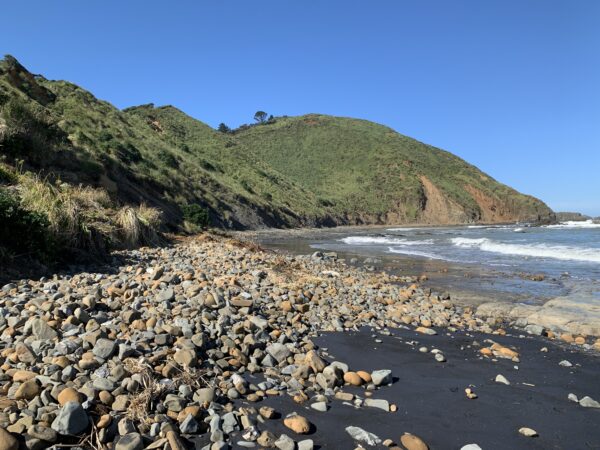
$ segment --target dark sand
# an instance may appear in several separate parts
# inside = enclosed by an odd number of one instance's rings
[[[600,449],[600,409],[585,408],[567,399],[569,392],[581,398],[586,395],[600,401],[600,358],[538,337],[503,336],[457,333],[427,336],[405,329],[392,330],[392,336],[377,335],[384,342],[375,344],[372,330],[364,329],[360,332],[328,333],[317,338],[316,342],[338,360],[349,364],[351,370],[392,369],[395,380],[393,384],[374,391],[373,398],[383,398],[399,407],[395,413],[364,407],[357,409],[334,399],[328,412],[318,412],[309,407],[310,401],[303,405],[295,404],[289,396],[270,398],[253,406],[271,405],[284,415],[294,411],[308,418],[315,426],[314,433],[304,437],[297,435],[284,427],[281,420],[270,420],[266,428],[277,434],[286,433],[297,441],[309,437],[323,449],[354,449],[356,445],[344,429],[350,425],[358,426],[377,435],[383,440],[390,438],[397,442],[404,431],[419,435],[433,449],[459,449],[465,444],[476,443],[485,450],[528,449]],[[478,356],[478,347],[472,345],[475,340],[481,343],[486,339],[493,339],[499,343],[517,348],[522,357],[519,364],[503,358],[495,361]],[[419,346],[441,349],[448,360],[444,363],[436,362],[433,354],[419,352]],[[540,435],[535,438],[524,437],[517,432],[522,427],[534,428]],[[470,385],[480,398],[472,400],[466,398],[464,389]],[[497,374],[502,374],[511,382],[510,386],[494,382]],[[364,397],[364,389],[344,387],[344,390]],[[574,365],[570,368],[561,367],[558,363],[566,358]],[[548,353],[539,351],[543,347],[548,347]]]

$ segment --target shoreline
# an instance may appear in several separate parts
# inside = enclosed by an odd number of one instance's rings
[[[513,325],[526,330],[530,333],[541,334],[547,328],[552,334],[560,336],[564,333],[566,342],[571,341],[570,335],[600,336],[600,307],[589,301],[577,281],[566,278],[543,277],[540,281],[538,273],[508,272],[466,263],[419,258],[406,255],[365,252],[357,248],[353,250],[335,250],[348,261],[357,261],[353,266],[371,266],[371,270],[385,270],[392,274],[427,275],[427,286],[439,292],[450,292],[454,303],[464,307],[473,307],[481,317],[492,320],[506,320]],[[331,240],[354,232],[378,230],[370,226],[342,228],[334,230],[268,230],[233,233],[239,238],[252,241],[269,248],[297,255],[313,253],[321,247],[310,243],[325,238]]]
[[[338,444],[382,448],[383,440],[426,442],[431,450],[447,448],[448,429],[454,427],[453,447],[476,442],[487,450],[506,440],[516,444],[511,448],[558,448],[568,440],[578,448],[600,439],[600,431],[591,425],[600,407],[600,390],[594,377],[600,370],[600,358],[585,345],[570,345],[508,328],[501,321],[484,319],[427,288],[418,276],[396,275],[351,266],[332,253],[298,256],[261,250],[255,244],[206,233],[165,248],[146,248],[115,253],[121,264],[106,272],[84,272],[38,280],[21,280],[0,288],[0,444],[9,450],[26,445],[41,449],[56,444],[77,444],[97,448],[113,442],[115,450],[170,449],[272,448],[305,450],[338,448]],[[478,427],[487,428],[487,415],[497,410],[505,416],[496,429],[474,434]],[[498,392],[488,384],[499,371],[514,383]],[[558,409],[559,415],[532,420],[529,413],[538,408]],[[534,426],[540,438],[522,437],[518,428]],[[476,391],[481,400],[465,398],[466,388]],[[529,406],[514,411],[514,402],[525,400]],[[455,411],[448,416],[435,413],[450,408]],[[577,395],[577,403],[568,399],[568,394]],[[399,436],[400,431],[410,432],[412,437]],[[568,359],[569,368],[556,362]]]

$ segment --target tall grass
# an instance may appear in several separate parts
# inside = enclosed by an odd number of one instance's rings
[[[159,231],[161,224],[161,213],[157,209],[142,205],[136,207],[128,206],[118,208],[105,190],[86,186],[76,186],[58,181],[53,182],[47,178],[43,178],[31,173],[14,171],[15,181],[11,188],[19,207],[24,211],[44,218],[43,229],[56,252],[57,257],[73,254],[82,254],[86,256],[99,256],[114,248],[130,248],[140,245],[154,245],[159,243]],[[0,247],[9,247],[8,242],[0,242]]]

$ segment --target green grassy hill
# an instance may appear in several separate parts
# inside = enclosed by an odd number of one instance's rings
[[[96,235],[112,244],[123,240],[123,208],[143,226],[156,227],[159,214],[166,229],[180,230],[191,205],[207,213],[209,224],[226,228],[286,227],[346,224],[374,224],[486,222],[548,219],[552,213],[542,202],[503,185],[453,155],[401,135],[387,127],[366,121],[319,115],[275,118],[267,123],[222,133],[170,106],[156,107],[151,104],[120,110],[70,82],[49,80],[30,73],[9,55],[0,64],[0,195],[18,202],[25,213],[37,212],[58,230],[65,229],[57,212],[69,205],[71,228],[78,230],[78,243],[96,241]],[[139,232],[125,240],[149,235]]]
[[[429,223],[504,222],[520,220],[545,220],[551,215],[550,209],[542,202],[530,196],[523,195],[493,179],[465,161],[449,153],[402,135],[385,126],[363,120],[311,114],[299,117],[278,118],[274,124],[252,127],[238,131],[234,134],[240,142],[251,148],[274,168],[285,172],[289,178],[317,195],[320,203],[330,205],[334,215],[349,223]]]

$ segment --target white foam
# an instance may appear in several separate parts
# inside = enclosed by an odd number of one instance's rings
[[[590,219],[591,220],[579,221],[571,221],[561,222],[560,224],[548,225],[544,227],[546,228],[585,228],[600,228],[600,223],[596,223]]]
[[[542,244],[515,244],[496,242],[486,238],[475,239],[463,238],[454,238],[450,240],[455,246],[466,248],[478,248],[479,250],[503,254],[554,259],[565,260],[591,262],[600,262],[600,249],[563,246],[553,246]]]
[[[436,254],[432,253],[413,250],[402,247],[389,247],[388,250],[392,253],[409,255],[416,256],[424,257],[429,259],[444,260],[448,260],[448,259]]]
[[[370,245],[375,244],[390,245],[388,244],[397,245],[409,246],[416,245],[428,245],[433,244],[433,241],[429,239],[425,240],[414,241],[401,238],[396,238],[377,236],[349,236],[340,240],[343,242],[350,245]]]
[[[402,227],[398,228],[390,228],[385,230],[395,232],[402,231],[410,231],[420,229],[418,228],[405,227]]]

